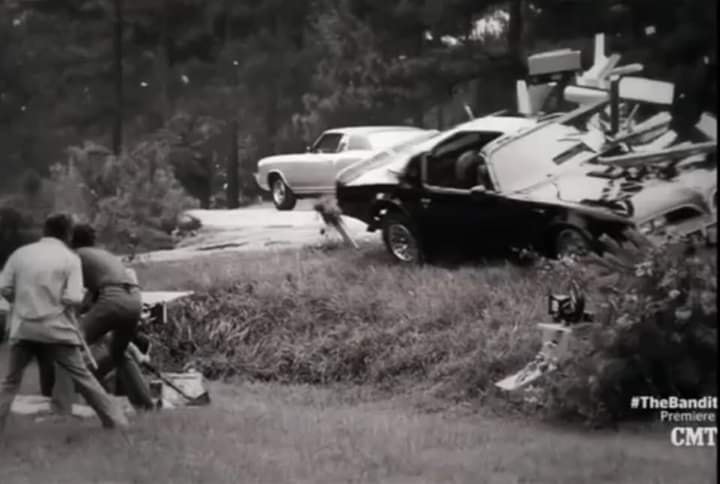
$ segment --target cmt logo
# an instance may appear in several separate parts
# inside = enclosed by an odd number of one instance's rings
[[[674,427],[671,432],[670,438],[673,446],[680,447],[716,447],[717,427]]]

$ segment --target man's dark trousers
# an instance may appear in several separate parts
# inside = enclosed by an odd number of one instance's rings
[[[97,362],[98,368],[95,373],[100,380],[114,368],[121,365],[125,356],[125,351],[136,333],[142,311],[142,302],[139,288],[128,285],[111,285],[101,289],[97,299],[90,309],[80,320],[80,327],[88,344],[92,345],[99,341],[106,334],[110,333],[109,355]]]
[[[128,364],[127,357],[125,353],[129,344],[135,335],[142,311],[141,293],[135,285],[109,285],[101,289],[99,294],[89,311],[82,316],[79,322],[80,328],[88,345],[93,345],[99,342],[104,336],[109,334],[109,351],[104,354],[97,360],[98,368],[93,372],[100,382],[114,369],[124,373]],[[67,411],[73,388],[70,382],[59,373],[53,377],[49,377],[47,382],[41,383],[41,387],[54,388],[55,402],[61,407],[60,411]],[[147,402],[137,402],[146,406],[152,404]]]

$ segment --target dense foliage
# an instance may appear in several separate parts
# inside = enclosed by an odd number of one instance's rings
[[[540,388],[537,402],[552,412],[567,417],[578,417],[597,423],[640,417],[643,412],[630,409],[630,397],[639,395],[672,396],[694,398],[716,394],[718,345],[717,320],[717,261],[715,256],[699,255],[686,244],[677,244],[664,249],[650,250],[638,259],[631,272],[612,275],[597,287],[604,295],[591,294],[590,298],[599,300],[596,323],[576,332],[570,343],[570,352],[559,362],[560,370]],[[575,264],[562,271],[570,278],[588,283],[597,277],[597,273],[580,264]]]
[[[140,250],[169,249],[175,245],[172,235],[182,211],[197,207],[197,201],[188,196],[175,177],[170,158],[171,146],[161,139],[149,139],[138,144],[132,151],[116,156],[103,146],[87,143],[83,146],[69,148],[67,162],[54,164],[50,169],[50,175],[46,181],[30,175],[25,181],[22,192],[4,200],[0,212],[0,253],[5,257],[18,247],[37,238],[45,216],[51,212],[62,211],[74,214],[79,220],[92,223],[97,231],[100,242],[109,249],[124,253],[134,248]]]
[[[4,190],[15,190],[26,169],[47,176],[68,145],[81,145],[86,139],[110,147],[121,145],[127,150],[142,138],[162,128],[179,115],[213,124],[215,132],[192,146],[193,156],[175,156],[180,183],[204,206],[225,203],[232,205],[255,195],[251,175],[258,158],[273,152],[301,149],[323,128],[336,124],[411,123],[440,127],[464,119],[463,101],[476,113],[498,110],[497,100],[512,100],[513,80],[524,74],[523,58],[532,51],[564,45],[591,46],[591,34],[600,30],[611,34],[611,46],[647,63],[652,74],[682,79],[684,71],[673,72],[705,55],[715,62],[715,1],[687,0],[672,2],[673,8],[655,8],[646,0],[405,0],[393,3],[376,0],[242,0],[83,0],[43,1],[4,0],[0,2],[0,143],[3,147]],[[237,170],[241,183],[226,183],[226,174]],[[714,91],[707,96],[708,106],[714,109]],[[480,80],[466,91],[470,79]],[[649,25],[656,31],[648,37]]]

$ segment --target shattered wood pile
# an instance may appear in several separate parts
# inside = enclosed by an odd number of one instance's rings
[[[605,55],[605,34],[598,34],[595,39],[594,63],[588,71],[580,71],[579,52],[567,49],[537,54],[528,59],[529,79],[517,81],[518,111],[529,116],[542,116],[543,107],[556,98],[582,106],[590,106],[606,101],[605,109],[594,115],[585,127],[589,130],[601,131],[606,137],[607,145],[603,151],[619,147],[623,152],[636,154],[652,152],[662,156],[662,151],[671,148],[696,148],[698,153],[713,152],[717,136],[716,118],[708,113],[704,113],[696,126],[697,136],[707,142],[695,147],[697,140],[681,139],[680,135],[670,128],[672,117],[669,111],[676,99],[675,86],[670,83],[632,75],[642,72],[644,66],[640,64],[618,66],[621,58],[619,54]],[[633,158],[625,157],[622,164]],[[617,160],[605,160],[610,164]],[[638,163],[644,159],[639,155]]]
[[[595,39],[594,64],[585,72],[580,71],[579,52],[567,49],[537,54],[528,59],[529,78],[517,82],[518,111],[528,116],[557,121],[568,116],[561,114],[543,116],[542,109],[559,102],[570,102],[586,108],[589,115],[571,122],[585,134],[582,139],[595,153],[592,162],[599,166],[594,175],[608,179],[608,191],[600,201],[611,207],[620,207],[645,185],[657,182],[667,182],[696,192],[701,196],[708,215],[694,225],[687,223],[680,235],[699,233],[709,241],[715,244],[717,165],[716,155],[717,127],[716,117],[708,112],[703,112],[695,126],[678,126],[672,115],[674,105],[685,93],[676,93],[674,84],[637,76],[645,68],[640,64],[619,66],[621,56],[617,54],[605,56],[605,35],[599,33]]]

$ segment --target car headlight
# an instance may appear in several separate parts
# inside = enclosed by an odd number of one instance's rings
[[[662,230],[667,224],[667,219],[663,216],[651,220],[643,224],[639,227],[640,232],[646,235],[649,234],[658,232]]]

